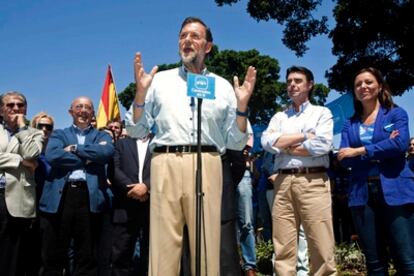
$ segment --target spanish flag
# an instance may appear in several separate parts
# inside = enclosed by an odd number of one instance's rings
[[[105,127],[109,120],[120,120],[120,109],[117,95],[115,86],[112,75],[111,67],[109,64],[108,68],[100,101],[97,116],[96,118],[97,122],[97,128]]]

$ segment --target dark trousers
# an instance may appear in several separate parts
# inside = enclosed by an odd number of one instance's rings
[[[39,219],[31,219],[30,225],[27,229],[23,234],[22,241],[22,260],[24,261],[24,265],[22,267],[25,276],[37,276],[41,274],[42,259],[41,258],[41,237],[40,223]]]
[[[221,221],[221,235],[220,258],[220,275],[225,276],[236,276],[241,274],[240,258],[238,252],[237,240],[236,231],[236,220],[229,220],[227,221]]]
[[[125,217],[126,221],[120,221],[119,218],[122,218],[122,215],[114,214],[112,244],[112,276],[124,276],[131,275],[144,276],[148,275],[149,238],[149,205],[148,201],[141,204],[136,204],[136,210],[118,210],[116,209],[113,211],[118,213],[123,212],[127,213]],[[135,269],[134,267],[133,258],[137,238],[139,241],[139,259]]]
[[[73,187],[68,184],[62,196],[61,205],[57,214],[41,213],[41,227],[43,231],[42,254],[44,265],[44,275],[62,275],[63,269],[67,266],[68,258],[68,250],[72,237],[74,244],[75,265],[73,275],[89,275],[97,276],[96,244],[99,221],[99,215],[90,213],[89,200],[89,193],[86,185],[79,187]]]
[[[4,194],[4,189],[0,189],[0,274],[3,276],[10,276],[23,275],[22,269],[25,264],[22,255],[23,251],[22,249],[23,243],[22,239],[24,232],[28,230],[31,222],[31,219],[12,217],[7,210]]]
[[[112,241],[113,231],[111,219],[112,219],[112,214],[110,210],[108,210],[101,214],[101,218],[99,230],[99,236],[97,244],[98,271],[98,276],[107,276],[111,275],[111,253]]]
[[[333,226],[335,241],[338,244],[351,242],[351,235],[353,235],[355,231],[353,229],[353,224],[350,210],[348,206],[348,198],[340,195],[335,195],[332,199],[332,212]]]
[[[246,166],[239,166],[241,167],[234,166],[234,162],[230,161],[234,159],[229,155],[228,159],[226,156],[222,157],[223,175],[222,213],[221,214],[221,233],[220,256],[220,276],[233,276],[241,274],[240,257],[238,252],[237,237],[237,230],[236,223],[237,215],[236,186],[235,181],[239,181],[240,176],[235,179],[236,175],[243,175]],[[243,160],[241,164],[246,164]]]
[[[351,207],[352,216],[356,230],[359,236],[362,248],[365,255],[368,275],[388,275],[388,247],[394,262],[395,267],[397,270],[397,275],[414,275],[414,204],[409,204],[398,206],[391,206],[386,204],[379,180],[368,184],[369,190],[369,200],[367,205],[358,207]]]

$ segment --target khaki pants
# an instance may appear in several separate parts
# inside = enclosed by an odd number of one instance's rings
[[[150,249],[149,276],[175,276],[179,275],[182,250],[183,230],[184,224],[188,226],[192,276],[195,275],[195,240],[196,206],[195,180],[196,174],[196,153],[177,154],[173,153],[155,153],[152,158],[151,169],[150,216]],[[220,224],[222,181],[222,168],[220,155],[216,153],[202,153],[202,183],[204,196],[203,201],[203,218],[201,238],[201,275],[215,276],[219,274],[220,240]]]
[[[276,176],[274,181],[275,195],[272,211],[273,243],[276,255],[275,265],[276,275],[280,276],[289,275],[296,275],[297,251],[298,231],[301,223],[303,226],[308,244],[310,257],[311,271],[310,275],[336,275],[336,267],[334,257],[334,252],[335,244],[332,224],[331,201],[330,185],[328,177],[323,173],[315,173],[311,174],[300,174],[296,175],[288,174],[280,174]]]

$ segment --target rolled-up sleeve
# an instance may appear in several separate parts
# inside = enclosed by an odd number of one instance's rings
[[[128,135],[134,138],[141,138],[147,136],[151,129],[154,123],[153,108],[154,103],[153,100],[153,95],[154,93],[152,87],[150,87],[146,96],[144,110],[140,118],[137,122],[134,122],[133,115],[134,108],[133,103],[125,116],[125,125]]]
[[[247,142],[248,136],[248,130],[244,133],[240,131],[236,119],[236,111],[237,105],[236,100],[233,89],[230,84],[225,83],[226,87],[227,88],[223,88],[229,91],[225,94],[229,95],[227,99],[229,103],[228,112],[226,119],[223,125],[223,128],[226,134],[225,139],[226,148],[233,150],[242,150],[245,146]]]
[[[317,122],[317,124],[314,130],[315,135],[315,139],[309,139],[303,142],[303,147],[308,151],[311,156],[319,156],[324,155],[329,153],[332,148],[333,134],[333,117],[331,111],[327,108],[322,108],[321,114]]]
[[[274,146],[274,145],[279,138],[282,134],[281,129],[281,121],[278,115],[280,113],[277,113],[277,114],[273,116],[270,122],[268,127],[263,133],[261,139],[262,146],[264,150],[277,155],[282,151],[278,148]]]

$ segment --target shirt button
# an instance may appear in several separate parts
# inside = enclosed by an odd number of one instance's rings
[[[193,120],[193,118],[191,117],[188,119]]]

